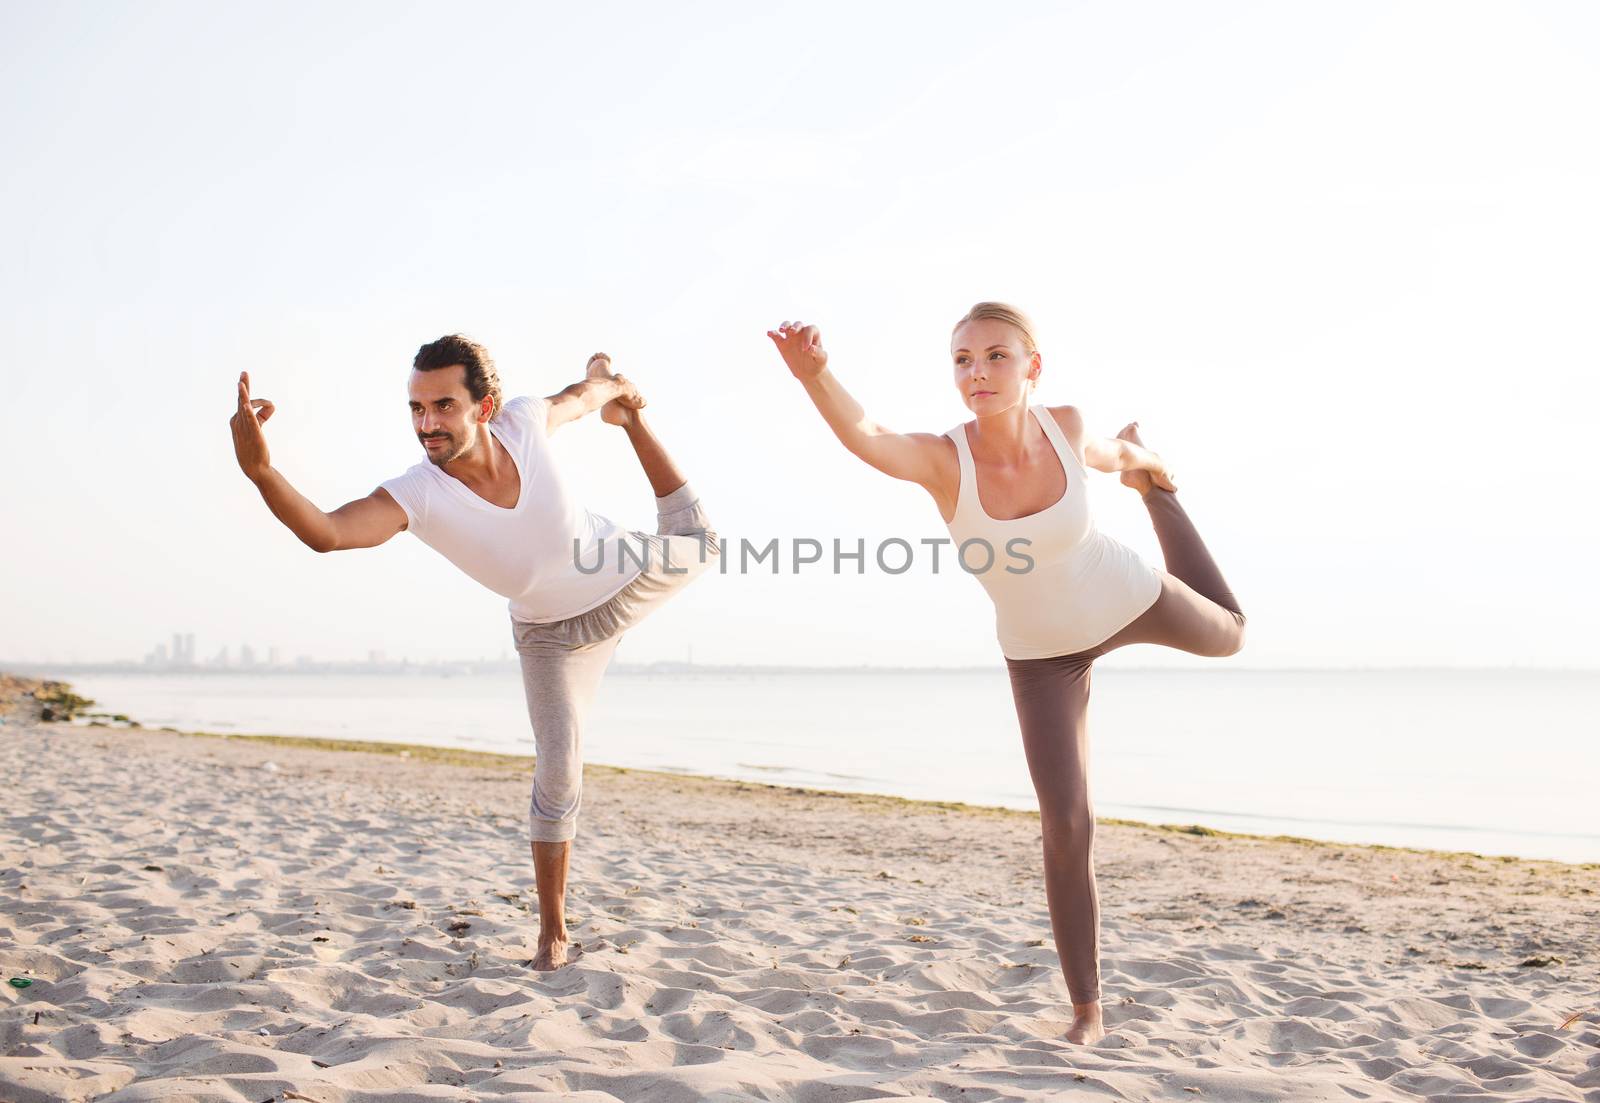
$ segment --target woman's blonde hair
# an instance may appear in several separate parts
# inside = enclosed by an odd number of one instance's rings
[[[996,320],[1009,324],[1018,331],[1027,355],[1037,354],[1037,344],[1031,320],[1021,310],[1007,303],[986,301],[975,304],[956,324],[952,331],[952,339],[961,326],[975,320]],[[1037,383],[1036,379],[1030,378],[1027,383],[1031,394]]]
[[[1030,355],[1038,351],[1032,321],[1020,310],[1008,303],[986,301],[977,303],[956,324],[952,331],[952,339],[956,330],[969,322],[979,320],[996,320],[1007,323],[1019,331],[1025,350]]]

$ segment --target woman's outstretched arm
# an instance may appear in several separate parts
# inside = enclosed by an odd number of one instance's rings
[[[785,322],[776,329],[767,331],[792,374],[801,382],[812,401],[841,443],[863,461],[892,477],[921,484],[937,497],[944,464],[949,461],[941,436],[927,433],[896,433],[867,416],[859,403],[848,393],[828,369],[828,355],[823,348],[818,327],[797,322]]]

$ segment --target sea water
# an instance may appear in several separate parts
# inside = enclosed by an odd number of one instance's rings
[[[1091,791],[1097,815],[1245,832],[1600,862],[1600,746],[1594,718],[1600,711],[1600,673],[1545,671],[1367,671],[1131,670],[1096,667],[1089,718]],[[620,666],[607,675],[587,725],[584,753],[589,762],[773,783],[1021,808],[1036,806],[1004,670],[901,672],[628,671]],[[519,676],[510,669],[492,674],[139,673],[62,675],[103,708],[154,726],[244,734],[275,734],[402,742],[530,754],[534,751]]]

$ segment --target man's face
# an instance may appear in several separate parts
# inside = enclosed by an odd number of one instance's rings
[[[468,453],[478,441],[477,425],[486,419],[465,386],[465,368],[460,364],[429,371],[412,371],[409,384],[409,401],[414,429],[423,445],[428,459],[437,466],[442,466]]]

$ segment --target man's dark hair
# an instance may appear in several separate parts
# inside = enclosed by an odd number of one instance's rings
[[[460,364],[464,369],[465,384],[474,402],[479,404],[486,396],[493,399],[491,418],[498,416],[502,401],[501,385],[494,362],[483,346],[462,335],[452,333],[420,347],[413,362],[413,369],[419,371],[432,371]]]

